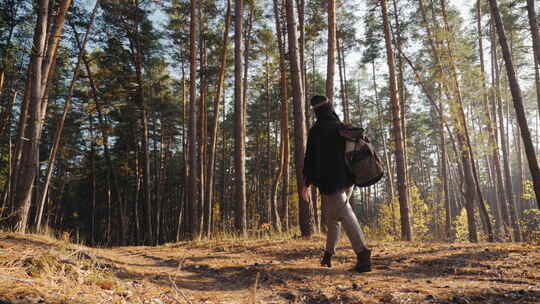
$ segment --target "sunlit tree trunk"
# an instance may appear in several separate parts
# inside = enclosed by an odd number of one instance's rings
[[[236,211],[235,218],[235,225],[237,233],[241,236],[247,236],[246,201],[245,157],[245,135],[243,97],[242,73],[243,69],[243,42],[242,38],[243,32],[243,0],[235,0],[235,89],[234,91],[235,101],[235,188]]]
[[[20,175],[20,181],[15,185],[15,198],[14,202],[15,212],[15,230],[22,232],[26,232],[28,217],[32,195],[32,190],[37,170],[36,165],[36,159],[38,156],[38,151],[40,131],[39,129],[42,105],[41,97],[42,87],[42,67],[45,50],[45,45],[47,38],[47,24],[49,5],[49,0],[39,0],[38,5],[38,15],[32,55],[29,67],[31,70],[27,83],[27,88],[29,88],[29,104],[28,108],[29,114],[28,132],[26,137],[23,132],[20,136],[24,136],[29,140],[22,147],[21,151],[23,151],[20,165],[17,169],[21,172],[12,172]]]
[[[400,52],[397,52],[396,56],[397,62],[397,83],[399,95],[399,100],[402,114],[401,115],[402,134],[404,150],[405,178],[408,184],[410,182],[409,177],[408,159],[407,144],[407,126],[405,118],[406,114],[406,98],[405,93],[404,70],[402,56]],[[401,25],[399,19],[398,0],[392,0],[393,7],[394,11],[395,29],[395,33],[394,42],[398,50],[402,49]],[[389,28],[392,30],[392,27]]]
[[[50,184],[55,161],[66,118],[70,108],[75,84],[78,78],[81,63],[85,47],[89,37],[90,31],[99,2],[97,2],[90,17],[82,44],[80,47],[78,58],[75,67],[64,106],[63,113],[59,121],[54,135],[53,144],[49,156],[48,164],[45,182],[39,202],[36,224],[36,230],[40,232],[43,210],[45,205],[45,201],[47,197],[48,189]],[[75,35],[77,33],[73,27]]]
[[[310,237],[313,233],[313,217],[309,203],[302,198],[301,191],[303,183],[303,163],[306,145],[306,136],[305,111],[304,94],[302,84],[298,49],[297,44],[296,25],[294,9],[292,0],[286,0],[286,13],[290,64],[291,68],[290,72],[291,76],[293,91],[294,121],[295,145],[295,160],[297,187],[297,191],[299,199],[299,220],[301,235],[304,237]]]
[[[454,101],[457,112],[456,123],[458,127],[458,141],[460,144],[461,153],[466,154],[462,156],[463,168],[466,180],[470,179],[468,174],[472,174],[472,180],[465,185],[466,189],[473,187],[472,191],[476,191],[480,214],[484,229],[487,233],[490,241],[494,240],[491,223],[487,211],[481,190],[476,170],[474,156],[470,140],[466,117],[464,111],[461,90],[456,68],[454,55],[452,30],[449,25],[445,0],[441,0],[441,5],[444,23],[444,29],[450,35],[446,40],[446,46],[449,56],[450,82],[450,86],[454,94]],[[467,210],[468,222],[474,221],[474,205],[475,195],[470,193]],[[470,235],[472,241],[476,241],[473,236]]]

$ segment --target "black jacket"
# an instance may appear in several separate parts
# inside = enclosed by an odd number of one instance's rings
[[[353,185],[352,179],[346,167],[344,155],[345,149],[345,139],[339,135],[338,131],[342,124],[338,117],[330,106],[317,115],[317,121],[311,128],[308,135],[307,148],[304,163],[303,173],[306,180],[306,186],[312,184],[317,186],[322,194],[330,194]]]

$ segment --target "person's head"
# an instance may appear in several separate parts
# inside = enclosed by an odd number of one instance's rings
[[[332,110],[332,107],[328,100],[326,96],[316,95],[311,98],[310,102],[311,106],[315,113],[316,117],[319,117],[321,113],[328,112],[326,111]]]

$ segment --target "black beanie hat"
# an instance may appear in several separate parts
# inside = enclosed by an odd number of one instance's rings
[[[316,95],[312,97],[310,101],[311,106],[313,106],[319,104],[323,102],[328,101],[327,97],[326,96]]]

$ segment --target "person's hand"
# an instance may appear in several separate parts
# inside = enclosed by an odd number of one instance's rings
[[[303,201],[309,202],[310,200],[309,191],[310,187],[308,186],[303,185],[302,188],[302,192],[301,190],[302,198],[305,200]]]

